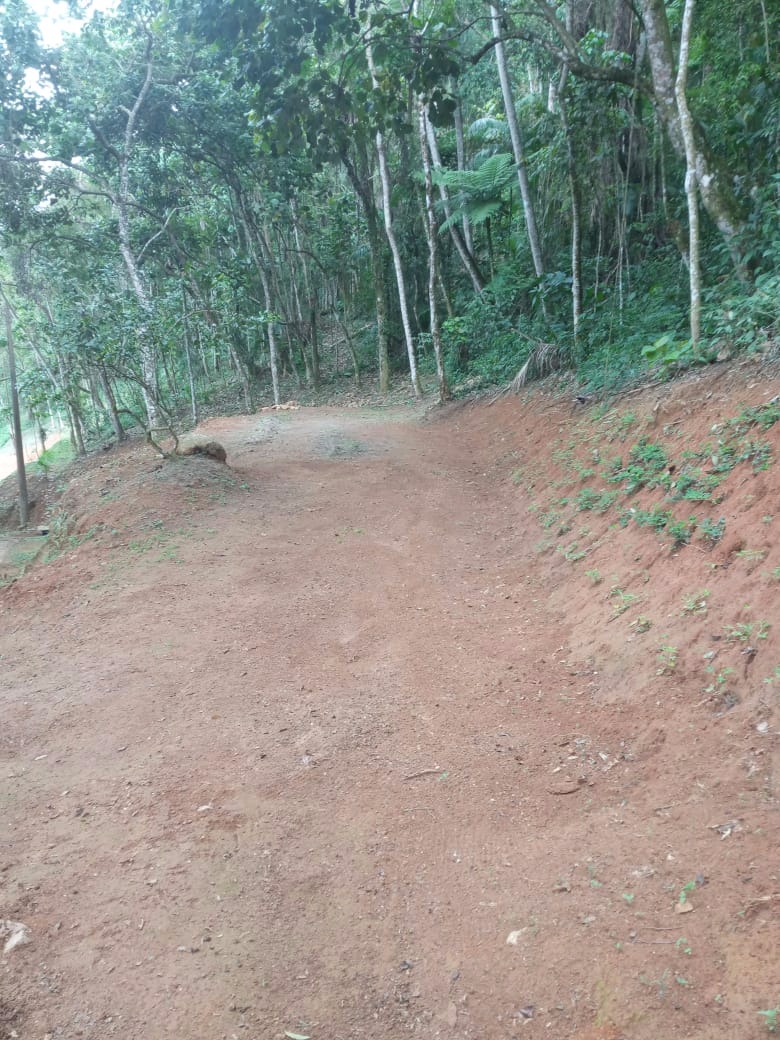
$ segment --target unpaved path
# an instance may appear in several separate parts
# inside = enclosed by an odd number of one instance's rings
[[[188,472],[217,474],[206,489],[179,484],[137,448],[121,474],[107,465],[105,498],[143,518],[144,537],[128,540],[119,525],[99,551],[86,540],[11,590],[3,612],[0,915],[29,924],[33,941],[0,960],[0,1037],[249,1038],[268,1040],[289,1031],[321,1040],[394,1040],[401,1036],[481,1038],[717,1036],[702,1007],[708,996],[670,980],[667,945],[622,948],[637,927],[629,893],[681,852],[656,821],[674,779],[643,791],[637,765],[617,760],[630,723],[619,706],[587,704],[590,680],[565,665],[566,622],[546,608],[547,590],[524,556],[525,505],[497,483],[485,460],[501,451],[500,429],[478,453],[459,431],[459,413],[427,424],[407,415],[305,410],[289,415],[210,422],[207,433],[224,442],[236,484],[220,483],[218,463],[187,459]],[[660,884],[646,906],[647,942],[679,938]]]

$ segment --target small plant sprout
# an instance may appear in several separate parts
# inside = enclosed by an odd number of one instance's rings
[[[614,585],[610,590],[609,597],[613,602],[613,608],[614,616],[618,616],[626,611],[639,600],[639,595],[626,591]]]
[[[672,537],[672,548],[677,549],[689,543],[694,532],[697,526],[697,521],[695,517],[689,517],[687,521],[682,520],[670,521],[666,526],[666,532]]]
[[[692,949],[685,937],[679,937],[674,944],[677,950],[688,956],[692,956]]]
[[[603,581],[603,577],[598,569],[593,569],[585,572],[585,576],[589,578],[594,585],[598,585]]]
[[[675,669],[677,665],[679,655],[679,651],[677,647],[670,645],[664,645],[660,647],[657,655],[658,667],[656,674],[659,675],[671,674]]]
[[[726,685],[729,679],[734,673],[734,669],[730,668],[725,668],[718,672],[713,681],[702,691],[706,693],[711,693],[719,691]],[[714,672],[714,668],[710,665],[707,670],[710,674]]]
[[[598,888],[602,887],[602,883],[597,878],[597,868],[594,863],[590,863],[586,866],[590,887],[594,888]]]
[[[739,550],[736,554],[737,557],[750,561],[762,561],[767,555],[767,550],[744,548],[746,549]]]
[[[697,883],[695,879],[685,884],[679,893],[678,900],[679,905],[686,905],[688,894],[696,889]]]
[[[706,517],[699,525],[699,533],[702,539],[711,546],[717,543],[722,537],[725,532],[726,526],[726,522],[725,518],[720,518],[717,522]]]
[[[768,621],[764,620],[757,622],[743,622],[732,625],[724,626],[726,634],[726,639],[731,642],[747,642],[754,638],[757,640],[762,640],[766,639],[771,626]]]
[[[587,549],[581,549],[576,541],[573,541],[568,547],[559,549],[561,550],[565,559],[569,562],[576,562],[584,558],[587,554]]]
[[[769,1009],[761,1010],[757,1013],[763,1017],[768,1032],[773,1033],[777,1032],[780,1013],[780,1006]]]
[[[652,622],[650,618],[644,615],[640,615],[628,626],[634,628],[637,633],[643,633],[648,631],[652,626]]]
[[[684,597],[682,611],[682,615],[705,615],[707,612],[707,602],[710,596],[710,591],[707,589],[703,589]]]

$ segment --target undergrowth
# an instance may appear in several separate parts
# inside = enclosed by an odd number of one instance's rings
[[[563,534],[572,529],[574,516],[579,512],[613,513],[617,525],[624,528],[632,524],[649,529],[661,535],[674,551],[695,540],[702,548],[710,549],[722,539],[726,530],[726,519],[688,511],[678,516],[679,505],[706,504],[717,506],[722,500],[721,484],[737,466],[749,465],[754,473],[766,470],[774,461],[771,444],[763,435],[780,420],[780,403],[774,400],[763,405],[747,407],[731,419],[712,428],[713,437],[694,450],[686,449],[675,455],[669,445],[642,435],[624,452],[603,458],[599,449],[589,449],[589,458],[585,461],[577,458],[575,441],[558,447],[552,453],[552,459],[570,476],[560,484],[600,478],[601,486],[585,485],[571,498],[565,496],[539,515],[541,525]],[[611,442],[625,442],[636,424],[636,416],[630,411],[619,417],[614,411],[595,416],[603,429],[589,440],[601,437]],[[632,499],[640,492],[657,492],[661,498],[650,507],[633,504]],[[583,553],[576,545],[565,553],[567,559],[580,558]]]

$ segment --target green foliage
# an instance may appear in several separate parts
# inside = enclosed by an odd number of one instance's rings
[[[780,1006],[776,1006],[776,1007],[759,1011],[758,1014],[763,1017],[766,1028],[768,1032],[773,1033],[777,1031],[778,1027],[778,1022],[780,1014]]]
[[[615,5],[591,5],[578,28],[578,52],[593,75],[571,68],[561,105],[550,112],[540,84],[513,77],[545,262],[540,276],[533,267],[493,52],[480,53],[485,28],[466,6],[351,5],[332,0],[267,1],[172,0],[142,19],[136,2],[93,16],[49,55],[42,52],[29,6],[12,2],[0,16],[0,230],[16,286],[22,402],[38,419],[53,411],[74,417],[87,442],[109,430],[111,394],[127,424],[145,414],[149,356],[157,359],[157,410],[176,416],[195,408],[248,409],[269,395],[272,335],[286,393],[298,396],[298,383],[337,381],[356,365],[370,379],[377,367],[378,342],[387,340],[391,368],[406,366],[398,299],[376,189],[376,133],[382,131],[391,183],[393,217],[422,366],[433,370],[416,101],[423,98],[437,134],[442,163],[434,162],[440,279],[449,312],[443,334],[448,374],[469,385],[510,380],[530,358],[530,379],[565,363],[585,390],[610,390],[739,351],[760,352],[776,340],[780,321],[779,86],[773,42],[780,32],[780,14],[768,3],[754,18],[739,5],[710,5],[699,12],[691,60],[690,105],[735,198],[736,235],[727,249],[711,219],[703,223],[704,335],[695,349],[689,339],[687,278],[680,254],[684,227],[683,162],[661,141],[653,104],[635,103],[633,55],[611,45],[628,28],[635,39],[642,27],[632,8],[617,33]],[[662,486],[684,501],[710,501],[720,478],[742,460],[760,471],[772,463],[765,413],[747,430],[729,429],[710,454],[678,472],[676,488],[652,459],[630,458],[617,481],[627,491]],[[574,205],[567,163],[572,156],[582,224],[582,306],[576,338],[573,331],[571,249]],[[547,70],[547,40],[530,27],[528,40],[506,42],[510,66]],[[469,239],[485,291],[475,292],[450,233]],[[455,83],[466,131],[461,155],[453,124]],[[604,512],[612,502],[585,495],[579,509]],[[679,30],[679,6],[666,5],[673,38]],[[36,70],[53,81],[44,91],[30,89]],[[665,148],[665,191],[658,184],[660,148]],[[119,211],[127,213],[127,242],[119,242]],[[142,293],[126,264],[136,256]],[[55,162],[16,162],[46,152]],[[129,137],[127,119],[137,101],[137,121]],[[149,58],[150,90],[141,95]],[[321,356],[312,356],[316,326]]]
[[[683,601],[682,614],[687,615],[706,615],[707,611],[707,605],[710,594],[710,590],[706,589],[702,589],[691,594],[686,595]]]
[[[612,506],[618,496],[618,492],[603,490],[599,491],[589,488],[583,488],[578,494],[576,500],[576,505],[579,510],[584,511],[594,511],[598,513],[604,513]]]
[[[733,642],[747,642],[753,639],[765,640],[771,627],[768,621],[763,620],[758,622],[740,622],[733,625],[729,625],[725,626],[726,640]]]
[[[676,646],[670,645],[663,645],[658,649],[657,660],[658,664],[657,675],[665,675],[673,673],[676,669],[679,657],[679,650]],[[685,894],[690,889],[686,886],[680,894],[680,902],[685,902]]]
[[[725,516],[716,521],[706,518],[701,521],[699,525],[699,532],[703,540],[713,545],[719,541],[725,532],[726,526]]]
[[[523,323],[512,317],[517,309],[517,295],[519,287],[500,278],[494,280],[485,292],[469,301],[461,316],[443,321],[442,336],[448,369],[456,375],[463,377],[475,373],[490,383],[504,381],[513,377],[529,355],[530,345],[527,333],[517,326]]]
[[[505,202],[510,186],[516,182],[516,172],[512,154],[502,153],[485,158],[474,170],[446,170],[434,171],[434,183],[446,188],[451,194],[451,215],[440,224],[440,232],[445,232],[450,226],[466,217],[475,225],[481,224],[497,214]],[[443,212],[443,202],[440,206]]]
[[[672,498],[676,500],[683,499],[689,501],[711,501],[714,492],[721,482],[720,478],[717,474],[704,472],[701,468],[684,463],[673,484],[673,491]]]
[[[713,360],[714,354],[712,350],[707,352],[694,345],[691,340],[678,341],[670,334],[664,334],[652,343],[644,347],[642,352],[645,360],[652,364],[658,364],[667,368],[682,369]]]
[[[659,532],[668,526],[673,516],[670,510],[657,509],[647,511],[643,510],[637,510],[633,511],[633,516],[636,523],[640,526],[645,526]]]
[[[67,439],[61,439],[54,444],[51,448],[44,450],[35,462],[35,466],[47,473],[62,468],[73,459],[75,454],[72,446]]]
[[[667,525],[666,529],[672,540],[672,548],[678,548],[689,543],[695,531],[697,524],[696,517],[690,517],[686,520],[671,520]]]
[[[660,482],[661,476],[668,467],[669,463],[665,450],[662,445],[655,444],[643,437],[639,442],[630,449],[628,462],[626,466],[612,473],[609,477],[610,482],[624,484],[626,492],[630,494],[645,486],[654,487]]]
[[[613,616],[619,616],[628,610],[640,600],[639,595],[625,590],[617,586],[613,586],[610,590],[609,597],[612,602],[613,612]]]

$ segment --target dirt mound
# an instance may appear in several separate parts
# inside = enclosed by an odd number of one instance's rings
[[[225,446],[232,469],[208,458],[157,459],[141,446],[126,446],[74,472],[53,521],[48,556],[3,593],[2,796],[7,824],[0,847],[0,916],[29,925],[32,941],[2,959],[4,1020],[21,1036],[214,1036],[348,1038],[553,1036],[589,1040],[761,1037],[775,1021],[778,1004],[777,756],[780,622],[776,619],[779,381],[763,370],[720,370],[593,407],[532,390],[520,397],[435,412],[311,409],[205,423],[200,434]]]
[[[216,441],[210,440],[198,440],[194,441],[186,441],[178,443],[175,454],[181,457],[196,456],[203,456],[214,459],[216,461],[222,463],[226,462],[226,452],[223,446]]]

